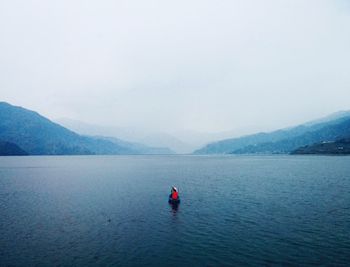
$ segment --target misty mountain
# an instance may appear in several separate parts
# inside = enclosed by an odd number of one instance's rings
[[[175,152],[168,148],[164,147],[159,147],[155,146],[153,147],[144,145],[144,144],[137,143],[125,141],[117,138],[112,137],[100,136],[95,136],[92,138],[96,138],[100,140],[104,140],[109,141],[121,147],[126,147],[136,152],[136,151],[138,152],[134,154],[174,154]]]
[[[197,146],[181,140],[168,133],[162,133],[152,132],[135,128],[120,127],[95,125],[79,121],[66,118],[62,118],[55,121],[68,128],[71,129],[80,134],[87,135],[106,136],[110,136],[119,139],[126,140],[129,142],[137,143],[141,143],[147,146],[154,147],[166,147],[177,153],[191,153]]]
[[[276,153],[283,154],[292,152],[292,151],[304,146],[320,142],[328,142],[344,138],[350,137],[350,118],[346,119],[345,118],[336,120],[329,125],[324,126],[320,129],[310,131],[298,136],[291,138],[287,138],[277,142],[272,142],[264,143],[253,146],[248,146],[231,152],[235,154],[260,153]]]
[[[288,153],[298,148],[299,147],[327,140],[335,140],[347,136],[350,132],[348,128],[348,121],[350,118],[350,112],[346,111],[333,114],[322,119],[309,122],[298,126],[266,133],[260,133],[237,138],[229,139],[209,144],[193,153],[198,154],[224,154],[235,153],[239,154],[252,153]]]
[[[13,143],[31,155],[53,155],[110,154],[148,154],[147,146],[143,147],[141,152],[137,149],[139,145],[135,145],[119,140],[116,142],[96,137],[92,137],[80,135],[51,121],[37,113],[21,107],[16,107],[4,102],[0,102],[0,141]],[[154,148],[150,148],[150,152],[154,151]]]
[[[209,133],[190,130],[177,131],[169,133],[148,131],[140,128],[125,127],[107,126],[96,125],[66,118],[54,120],[59,123],[59,124],[78,133],[83,135],[104,136],[110,136],[119,139],[125,140],[129,142],[140,143],[153,147],[167,147],[176,152],[182,154],[192,153],[196,149],[201,147],[209,142],[235,136],[241,136],[242,134],[251,133],[264,126],[252,126],[231,131],[213,133]]]

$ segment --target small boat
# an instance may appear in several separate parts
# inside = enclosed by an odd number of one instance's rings
[[[170,196],[172,195],[169,195],[168,203],[173,204],[175,205],[180,203],[180,198],[176,199],[174,199]]]

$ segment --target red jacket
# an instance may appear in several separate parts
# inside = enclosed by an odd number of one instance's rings
[[[177,193],[176,191],[172,193],[172,199],[178,199],[178,191]]]

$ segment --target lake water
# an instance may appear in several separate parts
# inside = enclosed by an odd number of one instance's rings
[[[205,266],[221,266],[328,265],[347,266],[350,262],[350,157],[296,156],[80,156],[66,157],[0,157],[0,266]],[[171,185],[179,186],[181,202],[177,209],[167,203]]]

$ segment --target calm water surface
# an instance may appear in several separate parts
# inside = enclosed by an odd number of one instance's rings
[[[350,262],[350,157],[258,156],[100,156],[74,157],[0,157],[0,266],[225,266],[326,265],[347,266]],[[178,185],[182,202],[177,209],[168,205],[167,200],[171,185]]]

